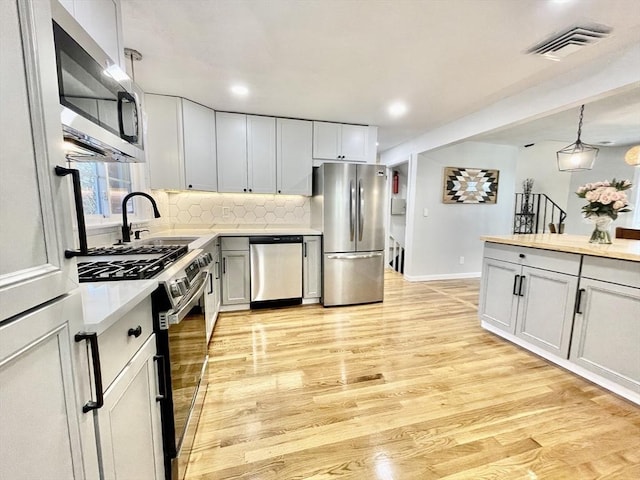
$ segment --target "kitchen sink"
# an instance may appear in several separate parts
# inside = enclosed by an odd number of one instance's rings
[[[160,237],[158,238],[151,238],[142,240],[138,243],[139,242],[135,242],[139,245],[152,245],[156,246],[177,245],[187,245],[195,241],[199,237]]]

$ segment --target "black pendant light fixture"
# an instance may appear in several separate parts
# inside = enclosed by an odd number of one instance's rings
[[[557,152],[557,162],[559,171],[573,171],[588,170],[592,169],[599,150],[597,147],[581,142],[581,132],[583,119],[584,105],[581,105],[579,122],[576,142],[563,148]]]

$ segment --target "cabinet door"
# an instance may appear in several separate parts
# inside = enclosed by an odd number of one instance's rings
[[[2,13],[0,17],[0,35],[2,46],[0,58],[0,142],[2,149],[0,157],[0,270],[0,321],[11,317],[66,293],[77,286],[76,261],[64,258],[64,250],[74,248],[71,220],[74,216],[71,210],[70,177],[55,177],[54,165],[65,165],[60,124],[60,111],[56,80],[57,76],[51,31],[51,13],[48,2],[19,2],[11,0],[2,3]]]
[[[249,251],[222,251],[222,292],[223,296],[222,301],[222,305],[239,304],[246,304],[250,303],[250,290]]]
[[[149,164],[150,180],[151,188],[158,189],[184,190],[185,186],[184,167],[184,159],[182,147],[182,111],[180,98],[160,95],[145,94],[145,107],[147,115],[147,137],[146,154]]]
[[[628,287],[606,282],[581,278],[580,283],[580,305],[578,305],[571,347],[570,360],[583,367],[634,391],[640,393],[640,289]]]
[[[217,188],[217,167],[215,137],[215,111],[185,99],[182,99],[182,117],[184,150],[185,180],[187,189],[216,192]]]
[[[313,121],[313,158],[320,159],[336,160],[340,158],[341,125],[339,124],[326,122],[317,122]]]
[[[90,400],[90,391],[76,394],[74,390],[74,371],[86,371],[87,364],[83,362],[82,350],[73,345],[72,336],[82,328],[82,308],[79,295],[75,294],[0,326],[0,437],[0,479],[27,480],[44,478],[57,479],[72,479],[97,478],[98,470],[92,414],[82,414],[80,397]],[[88,451],[84,459],[87,476],[83,471],[82,443]],[[91,459],[91,447],[94,451],[92,464]]]
[[[313,162],[312,155],[313,135],[312,122],[310,121],[277,118],[277,194],[290,194],[311,196],[312,192],[312,178]]]
[[[304,298],[318,298],[322,296],[321,285],[322,287],[321,279],[322,259],[321,236],[305,236],[303,239],[303,294]]]
[[[216,112],[216,147],[218,167],[218,191],[227,193],[240,192],[247,192],[247,126],[246,115],[232,113]]]
[[[114,62],[120,65],[124,70],[124,47],[122,43],[122,37],[119,1],[113,0],[73,0],[73,11],[69,10],[77,21]]]
[[[520,281],[522,285],[518,288],[520,295],[516,335],[539,347],[549,351],[563,358],[568,358],[570,340],[578,279],[574,276],[524,266]]]
[[[368,135],[368,127],[364,126],[350,125],[341,125],[341,147],[340,152],[342,160],[364,162],[367,160]]]
[[[518,303],[517,288],[521,267],[508,262],[485,258],[483,265],[479,311],[480,319],[510,333],[515,333],[515,327]]]
[[[255,116],[247,115],[247,146],[248,178],[248,191],[254,193],[267,193],[272,194],[276,193],[276,119],[272,117]]]
[[[160,413],[160,405],[156,398],[158,393],[156,368],[154,364],[155,346],[155,335],[152,335],[130,361],[105,393],[104,398],[104,406],[96,411],[100,435],[99,444],[102,458],[104,478],[116,480],[135,479],[146,479],[159,480],[164,479],[164,470]]]

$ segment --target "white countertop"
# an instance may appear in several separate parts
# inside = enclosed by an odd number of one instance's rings
[[[137,280],[82,283],[79,288],[81,294],[86,330],[100,334],[152,293],[158,286],[158,280]],[[186,239],[195,238],[189,244],[189,250],[201,249],[217,237],[222,236],[279,235],[322,235],[320,231],[309,228],[292,225],[225,225],[205,227],[177,227],[154,232],[151,236],[142,238],[138,243],[143,243],[147,240],[161,238]]]
[[[595,244],[589,243],[589,236],[558,234],[513,234],[515,235],[493,236],[482,236],[481,239],[488,242],[498,243],[536,248],[616,259],[628,260],[640,262],[640,240],[631,240],[614,238],[611,244]]]
[[[130,311],[143,300],[151,295],[158,285],[157,280],[129,280],[105,282],[94,282],[81,284],[79,290],[81,294],[84,317],[85,330],[101,334],[117,321]]]

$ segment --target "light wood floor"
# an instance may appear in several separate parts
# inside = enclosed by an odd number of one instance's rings
[[[408,479],[640,479],[640,408],[481,329],[477,316],[478,280],[409,283],[391,271],[386,276],[384,304],[324,309],[320,306],[221,314],[210,347],[209,385],[187,473],[187,480],[257,479],[264,480],[313,479],[403,480]]]

